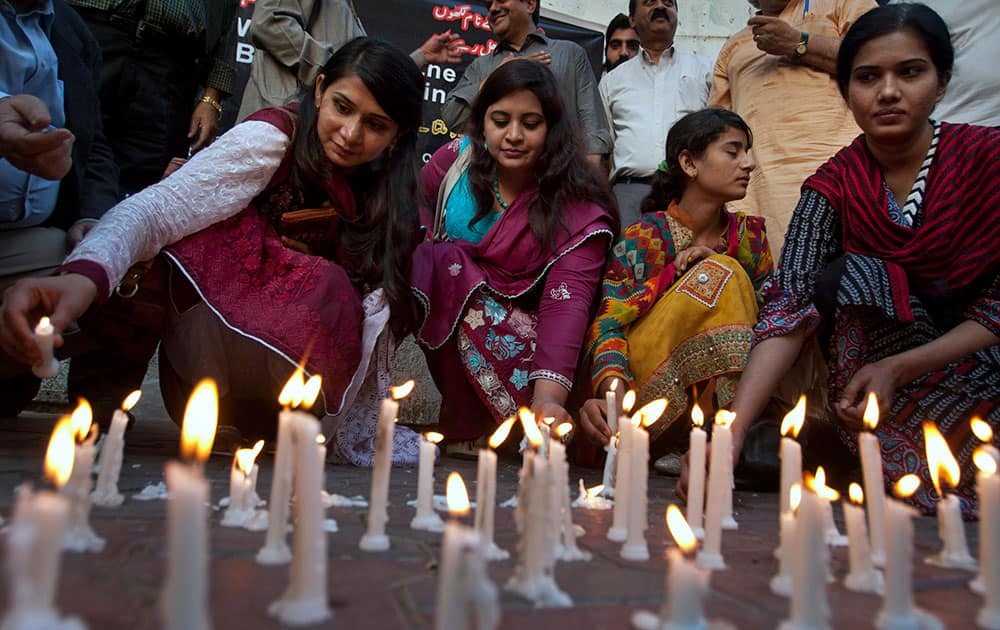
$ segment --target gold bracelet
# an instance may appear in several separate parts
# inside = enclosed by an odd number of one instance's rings
[[[215,109],[220,116],[223,110],[222,104],[214,98],[208,95],[203,95],[200,100],[200,102],[207,103]]]

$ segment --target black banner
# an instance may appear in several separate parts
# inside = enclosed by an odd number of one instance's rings
[[[356,8],[368,34],[391,42],[408,52],[418,48],[430,35],[447,31],[459,34],[465,43],[466,53],[461,63],[440,66],[433,64],[424,69],[425,83],[423,118],[419,148],[425,161],[442,144],[455,136],[440,119],[439,112],[447,94],[457,82],[465,68],[478,55],[489,54],[496,46],[488,26],[485,3],[475,5],[447,0],[380,0],[356,2]],[[238,37],[236,93],[226,101],[222,124],[226,130],[234,123],[255,50],[248,35],[255,0],[241,0],[241,10],[236,25]],[[548,19],[543,17],[540,26],[549,37],[573,41],[585,48],[594,70],[595,77],[599,77],[603,56],[603,33]]]

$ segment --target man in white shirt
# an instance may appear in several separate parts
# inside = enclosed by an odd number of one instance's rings
[[[712,63],[704,57],[675,50],[673,43],[678,23],[676,0],[629,0],[629,15],[632,25],[640,39],[641,53],[618,67],[602,79],[599,89],[614,138],[611,179],[619,206],[623,228],[636,221],[640,214],[640,203],[649,190],[650,179],[665,156],[665,143],[668,130],[682,115],[705,108],[711,83]]]

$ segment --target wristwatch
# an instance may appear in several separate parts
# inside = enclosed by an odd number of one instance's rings
[[[807,51],[807,46],[809,38],[809,34],[806,32],[800,32],[800,41],[794,50],[794,54],[796,58],[801,57],[805,55]]]

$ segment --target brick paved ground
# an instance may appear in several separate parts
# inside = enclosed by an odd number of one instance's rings
[[[62,611],[82,616],[92,629],[157,628],[156,605],[164,567],[164,501],[136,502],[130,497],[148,483],[162,480],[163,463],[176,452],[177,429],[164,416],[153,385],[136,411],[140,421],[129,434],[120,488],[130,499],[118,509],[95,508],[92,517],[95,530],[109,541],[103,554],[65,554],[58,601]],[[416,470],[393,470],[390,517],[391,552],[363,555],[356,547],[363,530],[364,508],[332,509],[327,514],[339,522],[340,532],[329,536],[329,594],[336,616],[323,628],[432,628],[435,576],[431,565],[440,552],[440,536],[409,531],[408,524],[413,510],[404,501],[415,496]],[[574,520],[587,530],[580,544],[595,554],[590,563],[560,563],[557,568],[557,582],[577,603],[572,609],[536,610],[510,594],[503,597],[503,628],[585,628],[622,629],[633,610],[658,608],[662,600],[666,530],[663,520],[665,505],[673,499],[673,480],[653,475],[650,481],[650,549],[653,559],[642,564],[619,559],[618,546],[605,540],[611,512],[574,511]],[[766,584],[777,568],[771,553],[777,542],[777,496],[736,493],[736,510],[741,530],[725,534],[723,549],[730,569],[714,573],[707,607],[712,616],[725,618],[741,628],[773,628],[787,615],[787,601],[769,593]],[[211,536],[212,616],[215,629],[279,628],[264,611],[286,586],[288,567],[262,567],[252,560],[265,534],[218,527],[219,512],[214,512]],[[938,548],[933,519],[918,519],[915,579],[918,603],[939,615],[949,628],[971,628],[981,601],[964,586],[971,574],[931,568],[921,559]],[[0,515],[9,516],[15,486],[25,479],[39,480],[42,454],[55,415],[35,412],[0,421]],[[876,597],[853,594],[834,583],[829,590],[835,628],[868,628],[881,602]],[[345,467],[327,468],[326,489],[343,495],[368,494],[369,471]],[[228,493],[229,458],[213,457],[205,468],[212,481],[213,502]],[[497,543],[511,551],[516,543],[512,509],[497,510]],[[476,464],[444,458],[437,471],[437,492],[442,493],[447,470],[458,470],[472,486]],[[515,492],[517,462],[501,462],[498,498],[505,499]],[[490,574],[501,586],[512,571],[512,561],[490,564]],[[264,455],[261,462],[260,495],[267,496],[272,458]],[[839,580],[845,572],[846,551],[834,550],[833,569]],[[573,470],[590,485],[598,482],[599,471]],[[967,524],[971,544],[976,540],[976,526]],[[0,593],[0,611],[5,610],[6,584]]]

